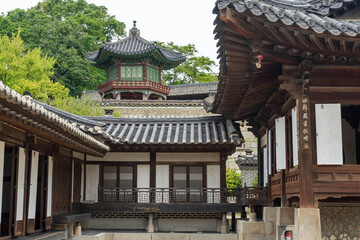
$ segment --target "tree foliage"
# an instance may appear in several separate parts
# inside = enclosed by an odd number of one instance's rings
[[[72,113],[77,115],[88,116],[102,116],[104,115],[104,111],[97,102],[92,100],[92,96],[88,96],[74,97],[68,96],[70,97],[62,98],[57,98],[50,102],[50,106],[51,105],[64,111]]]
[[[41,48],[36,48],[31,50],[27,50],[24,45],[19,33],[15,36],[10,38],[6,36],[0,37],[0,81],[21,94],[25,91],[29,91],[34,99],[47,103],[60,109],[77,115],[100,116],[104,115],[104,111],[102,109],[96,102],[91,100],[91,96],[78,98],[69,96],[69,89],[58,82],[54,83],[49,77],[53,75],[53,68],[55,63],[55,59],[41,54]]]
[[[173,85],[193,83],[210,82],[217,81],[217,75],[211,69],[216,66],[215,62],[208,57],[202,56],[196,56],[197,51],[194,44],[190,44],[182,46],[176,44],[172,42],[166,43],[158,42],[159,45],[168,49],[176,51],[181,52],[186,56],[186,61],[173,69],[169,70],[163,72],[162,77],[165,83]]]
[[[241,187],[241,174],[236,171],[236,169],[232,169],[228,168],[226,170],[226,182],[227,188],[234,188]]]
[[[103,72],[95,70],[91,63],[85,59],[87,52],[97,50],[100,44],[104,41],[110,41],[124,35],[125,25],[121,22],[117,21],[114,16],[109,15],[106,7],[88,3],[84,0],[44,0],[28,10],[16,9],[0,17],[0,23],[1,25],[0,34],[9,36],[17,31],[21,27],[21,36],[24,41],[26,46],[32,49],[34,48],[41,47],[43,54],[56,58],[54,75],[51,77],[54,81],[62,83],[69,89],[72,96],[79,96],[84,89],[96,89],[100,82],[106,80]],[[98,72],[97,78],[92,76],[92,72]]]
[[[31,92],[33,98],[37,99],[44,102],[56,98],[62,98],[68,96],[69,90],[59,83],[53,83],[49,77],[53,75],[53,68],[55,61],[54,57],[42,56],[40,48],[36,48],[31,50],[26,50],[19,33],[15,36],[10,38],[6,36],[0,37],[0,80],[16,91],[20,93],[27,91]]]

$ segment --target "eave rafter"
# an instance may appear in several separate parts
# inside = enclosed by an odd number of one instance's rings
[[[238,24],[242,24],[241,31],[235,31],[240,35],[247,39],[259,39],[271,42],[274,44],[281,45],[289,49],[297,49],[299,52],[301,57],[306,58],[313,58],[317,53],[326,56],[320,60],[337,61],[342,62],[356,63],[360,62],[360,57],[358,56],[359,42],[355,39],[344,35],[336,36],[324,33],[320,34],[316,33],[310,29],[305,30],[295,26],[296,25],[290,26],[284,25],[279,22],[271,23],[263,16],[253,16],[250,12],[239,13],[230,7],[220,10],[220,14],[230,12],[233,19],[236,19]],[[227,26],[231,28],[232,24]],[[231,23],[235,25],[235,21]],[[245,35],[241,34],[245,31]],[[302,52],[306,52],[305,53],[301,55]]]

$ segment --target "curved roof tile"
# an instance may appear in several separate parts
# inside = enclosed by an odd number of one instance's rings
[[[217,0],[214,13],[216,13],[220,10],[225,8],[231,4],[236,10],[241,13],[249,10],[254,15],[259,16],[264,14],[268,20],[272,22],[281,21],[286,25],[292,25],[295,23],[304,30],[310,28],[317,33],[322,33],[327,31],[334,35],[339,35],[342,33],[349,36],[357,36],[360,32],[360,23],[358,22],[341,21],[327,16],[332,9],[338,9],[342,7],[343,3],[352,2],[354,0],[309,0],[305,1],[297,0]]]

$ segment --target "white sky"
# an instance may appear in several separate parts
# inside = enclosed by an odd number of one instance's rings
[[[217,55],[216,41],[214,39],[213,30],[214,28],[213,23],[215,16],[212,12],[215,4],[215,0],[86,0],[97,5],[103,5],[107,7],[109,14],[116,16],[116,19],[125,23],[127,33],[133,24],[133,20],[137,20],[137,28],[140,29],[142,37],[150,41],[157,41],[168,42],[172,41],[179,45],[184,45],[193,43],[199,52],[199,55],[203,55],[209,57],[218,64]],[[36,5],[40,0],[7,0],[1,1],[0,12],[5,12],[19,8],[26,9]]]

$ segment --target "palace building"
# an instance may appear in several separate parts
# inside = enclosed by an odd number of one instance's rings
[[[360,10],[358,1],[295,1],[286,1],[218,0],[214,9],[216,16],[214,34],[218,41],[220,65],[219,83],[217,92],[205,99],[207,110],[233,120],[248,120],[253,132],[258,138],[259,160],[259,180],[262,186],[268,186],[268,204],[278,208],[265,208],[262,222],[251,223],[238,221],[238,233],[244,236],[261,236],[265,239],[279,239],[292,234],[293,239],[358,239],[360,235],[359,209],[360,191],[360,169],[359,114],[360,54],[359,50],[360,36]],[[272,231],[253,231],[247,224],[260,225],[272,224]]]

